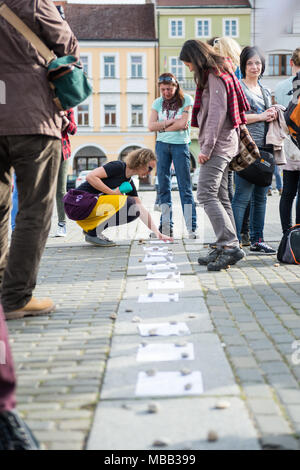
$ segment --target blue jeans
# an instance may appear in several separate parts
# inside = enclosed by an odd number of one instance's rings
[[[13,182],[14,180],[14,187],[12,197],[12,201],[11,220],[11,227],[12,231],[14,231],[15,225],[15,221],[18,210],[18,193],[16,181],[16,175],[14,172]]]
[[[190,156],[187,144],[171,144],[160,142],[156,142],[156,153],[158,158],[157,167],[157,172],[161,207],[162,211],[160,225],[168,227],[173,226],[172,213],[171,184],[171,177],[170,172],[172,161],[173,161],[177,179],[181,203],[186,225],[188,231],[196,230],[197,226],[195,202],[193,197],[190,173]]]
[[[274,173],[275,177],[276,183],[276,188],[278,191],[282,189],[283,185],[281,176],[279,167],[276,164],[275,167]],[[272,183],[269,188],[272,189]]]
[[[250,200],[250,239],[252,244],[256,242],[263,241],[264,237],[263,234],[265,217],[268,187],[261,187],[248,182],[237,174],[236,173],[235,185],[236,183],[235,194],[232,203],[232,207],[235,220],[238,239],[241,241],[241,232],[245,211]]]

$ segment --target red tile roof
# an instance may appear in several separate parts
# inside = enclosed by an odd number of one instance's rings
[[[152,41],[156,39],[155,30],[155,13],[153,4],[117,5],[106,4],[102,5],[66,4],[64,7],[66,18],[71,28],[79,40],[111,40],[120,41],[131,40]]]
[[[249,0],[156,0],[157,7],[175,7],[173,6],[182,7],[186,7],[193,6],[201,8],[202,7],[222,7],[226,8],[231,7],[240,7],[251,8]]]

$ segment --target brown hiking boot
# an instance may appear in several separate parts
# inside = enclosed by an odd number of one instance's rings
[[[51,299],[47,298],[41,299],[39,300],[33,297],[32,297],[30,301],[23,307],[19,309],[9,312],[5,312],[5,316],[6,320],[19,319],[28,316],[35,316],[47,314],[55,310],[55,304]]]

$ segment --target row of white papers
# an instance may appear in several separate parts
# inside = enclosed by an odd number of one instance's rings
[[[200,371],[195,371],[185,375],[180,372],[156,372],[150,376],[145,372],[139,372],[135,393],[136,396],[165,396],[188,395],[198,395],[203,393],[203,385],[202,376]],[[174,255],[162,247],[147,247],[143,250],[147,253],[143,261],[146,262],[148,286],[149,290],[180,288],[184,288],[184,283],[180,278],[180,274],[175,263],[171,263]],[[140,344],[137,353],[137,361],[146,363],[149,362],[154,362],[184,360],[195,360],[193,343],[179,343],[169,343]],[[138,329],[141,336],[153,336],[190,335],[190,331],[186,323],[182,322],[139,324]],[[161,294],[152,292],[147,295],[140,295],[138,299],[139,303],[179,301],[179,297],[178,293]],[[162,241],[153,241],[149,243],[159,243]]]

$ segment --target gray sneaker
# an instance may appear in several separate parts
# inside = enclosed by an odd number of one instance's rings
[[[220,254],[216,260],[209,263],[208,263],[207,267],[208,271],[219,271],[223,269],[227,269],[229,265],[234,265],[239,261],[245,257],[245,252],[238,247],[237,248],[227,249],[228,250],[223,249]]]
[[[97,235],[99,236],[94,237],[87,234],[85,236],[85,241],[92,244],[99,246],[106,247],[116,246],[116,243],[110,240],[102,234]]]
[[[208,253],[208,255],[201,257],[198,258],[198,263],[201,265],[208,265],[208,263],[213,262],[215,262],[221,253],[223,249],[215,248]]]

